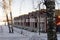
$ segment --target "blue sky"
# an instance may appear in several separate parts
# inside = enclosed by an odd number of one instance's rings
[[[32,4],[32,0],[13,0],[13,2],[12,2],[12,13],[14,18],[15,16],[23,15],[23,14],[28,14],[28,12],[31,12],[37,9],[34,9],[34,8],[38,8],[37,5],[40,2],[40,0],[34,0],[34,6],[33,6],[33,4]],[[6,19],[5,17],[5,14],[3,13],[3,10],[2,7],[0,6],[0,19],[3,19],[3,18]],[[60,10],[60,4],[58,4],[56,3],[56,7],[58,9],[58,6]],[[58,3],[60,3],[60,0],[56,0]],[[41,4],[41,8],[44,8],[44,6]],[[6,0],[6,1],[8,1]],[[33,8],[33,7],[35,7]],[[0,0],[1,1],[1,0]]]

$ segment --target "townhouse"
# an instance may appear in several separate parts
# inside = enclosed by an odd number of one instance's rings
[[[34,31],[39,32],[39,30],[43,32],[46,32],[47,31],[48,23],[46,15],[46,10],[44,9],[40,10],[39,12],[39,10],[33,11],[27,14],[19,16],[20,17],[15,17],[14,19],[14,23],[15,25],[28,30],[30,31]],[[60,14],[59,13],[59,11],[57,10],[55,10],[56,15]]]

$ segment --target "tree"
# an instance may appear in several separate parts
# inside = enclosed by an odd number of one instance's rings
[[[45,3],[44,3],[46,7],[46,11],[48,12],[46,12],[48,23],[48,27],[47,32],[48,40],[57,40],[56,30],[56,26],[54,25],[56,25],[55,20],[55,0],[45,0]]]

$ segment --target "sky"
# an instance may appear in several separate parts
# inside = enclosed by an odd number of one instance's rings
[[[34,0],[34,3],[33,3],[33,0],[14,0],[12,1],[12,15],[13,15],[13,17],[20,16],[20,15],[28,14],[28,13],[36,10],[35,8],[38,8],[38,4],[40,2],[40,0]],[[5,14],[3,11],[2,7],[0,6],[0,21],[2,21],[3,19],[6,19]],[[58,3],[56,3],[56,6],[55,6],[57,10],[59,8],[60,9],[59,7],[60,7],[60,4],[57,4],[60,3],[60,0],[56,0],[56,2],[58,2]],[[45,6],[43,6],[41,3],[40,8],[45,8]],[[0,3],[2,0],[0,0]],[[7,0],[6,0],[7,1]],[[0,4],[1,5],[1,4]],[[34,4],[34,5],[33,5]]]
[[[37,9],[33,9],[36,8],[39,8],[37,7],[40,0],[34,0],[34,8],[33,7],[33,5],[32,0],[13,0],[12,6],[14,6],[12,8],[13,12],[13,16],[18,16],[18,15],[29,14],[27,13],[35,10]],[[42,3],[40,8],[44,8],[42,5]],[[57,3],[56,5],[56,9],[58,9]],[[60,1],[58,0],[56,0],[56,1],[60,3]],[[60,5],[59,3],[58,5]],[[16,14],[17,14],[17,15],[16,15]]]
[[[27,14],[28,12],[31,12],[33,10],[33,6],[32,5],[34,5],[32,4],[32,0],[14,0],[12,6],[15,6],[11,8],[13,9],[13,13],[16,13],[14,14],[14,17],[15,15],[18,16],[18,15]],[[37,0],[34,0],[37,1]],[[35,2],[36,3],[36,2]],[[18,14],[17,13],[18,13]],[[16,14],[17,14],[17,15]]]

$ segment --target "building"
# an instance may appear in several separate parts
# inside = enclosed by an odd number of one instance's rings
[[[46,10],[44,9],[40,10],[39,12],[39,10],[31,12],[26,15],[22,15],[18,17],[15,17],[14,20],[14,25],[27,30],[32,31],[39,32],[39,28],[41,32],[46,32],[47,31],[48,23],[46,15]],[[60,15],[60,10],[55,10],[56,15]]]

